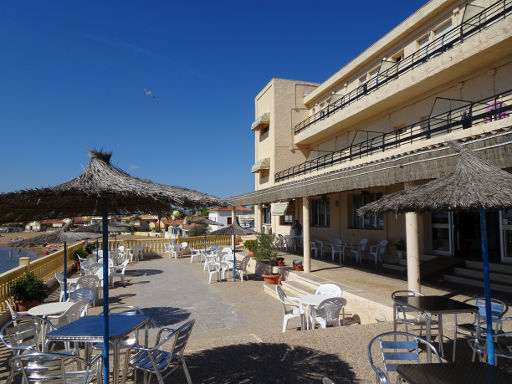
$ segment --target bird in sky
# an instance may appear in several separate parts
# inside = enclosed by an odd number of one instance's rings
[[[154,94],[149,90],[145,88],[143,88],[143,92],[144,91],[146,95],[150,96],[154,99],[156,98]]]

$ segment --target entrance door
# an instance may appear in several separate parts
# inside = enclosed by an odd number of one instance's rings
[[[453,255],[453,237],[452,224],[453,216],[451,212],[433,212],[431,216],[432,238],[432,252],[436,254],[445,255]]]
[[[499,215],[500,229],[501,251],[501,261],[504,263],[512,264],[512,210],[507,210],[505,211],[500,211]]]

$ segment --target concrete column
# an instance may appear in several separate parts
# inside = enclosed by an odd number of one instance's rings
[[[310,274],[311,270],[311,263],[310,232],[310,197],[303,197],[302,202],[303,200],[303,220],[302,224],[303,236],[303,245],[304,267],[304,271]]]
[[[30,257],[19,257],[18,259],[20,268],[21,267],[23,266],[27,266],[30,265],[30,261],[31,261]]]
[[[414,212],[408,212],[405,214],[406,234],[407,267],[408,289],[421,293],[420,274],[419,242],[418,223],[418,214]]]
[[[255,220],[255,231],[260,232],[262,232],[262,204],[258,204],[256,205],[255,206],[255,210],[254,214]]]

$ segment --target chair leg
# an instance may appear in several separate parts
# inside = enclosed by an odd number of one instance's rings
[[[189,372],[188,369],[187,365],[183,357],[182,358],[182,364],[183,368],[186,378],[188,384],[192,384],[192,380]]]

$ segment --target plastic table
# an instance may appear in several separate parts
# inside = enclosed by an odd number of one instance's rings
[[[315,307],[319,305],[322,301],[331,297],[332,296],[324,295],[306,295],[299,298],[301,307],[306,306],[305,314],[306,320],[306,326],[308,330],[311,318],[310,320],[310,311],[311,307]]]
[[[53,315],[57,315],[63,313],[71,307],[75,303],[71,302],[53,302],[49,303],[41,304],[31,308],[27,311],[30,315],[35,316],[45,317]]]

